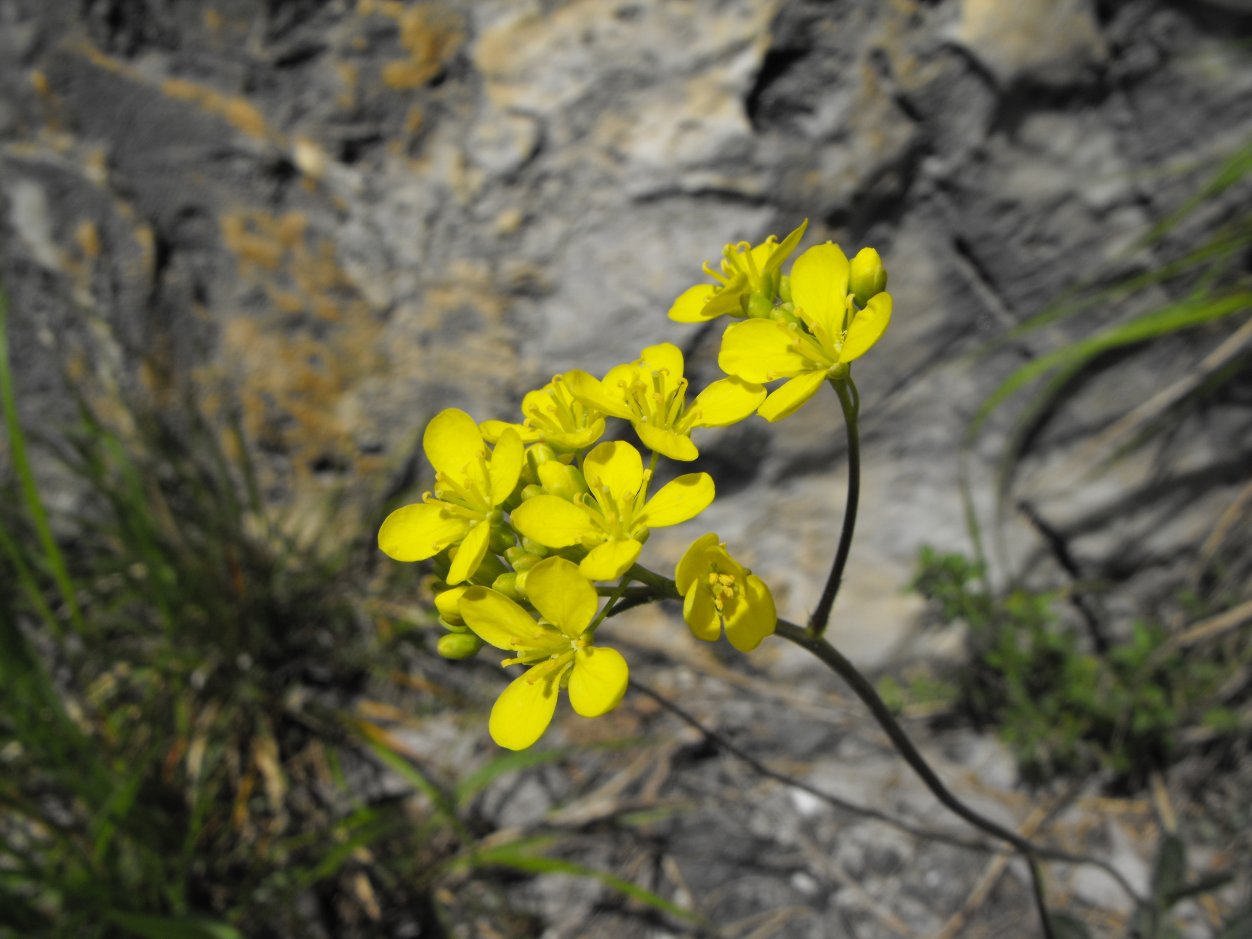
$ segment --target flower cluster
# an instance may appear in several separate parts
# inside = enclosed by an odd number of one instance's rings
[[[422,446],[434,473],[433,490],[388,515],[377,536],[381,550],[396,561],[432,561],[439,576],[435,604],[446,632],[438,642],[439,653],[451,659],[474,656],[486,643],[509,654],[502,665],[524,667],[498,698],[490,716],[489,733],[500,746],[520,750],[538,741],[551,721],[562,688],[577,714],[593,718],[616,708],[627,688],[629,668],[620,652],[597,643],[597,631],[622,606],[681,596],[684,618],[695,637],[713,642],[724,633],[736,650],[751,651],[774,631],[778,616],[766,583],[735,561],[715,534],[703,534],[692,543],[669,580],[638,563],[651,530],[693,520],[715,499],[714,481],[707,472],[681,473],[658,487],[653,482],[660,458],[687,463],[699,457],[693,430],[730,425],[759,413],[772,422],[793,412],[815,393],[823,380],[845,378],[848,364],[880,338],[891,315],[891,297],[883,291],[887,277],[876,252],[865,248],[850,262],[832,243],[811,248],[796,260],[788,277],[781,269],[804,235],[803,224],[784,239],[726,246],[720,272],[704,267],[716,283],[694,286],[679,296],[669,315],[680,322],[703,322],[725,315],[740,319],[724,334],[719,363],[727,375],[691,395],[682,352],[670,342],[644,348],[637,360],[611,369],[601,379],[581,370],[567,371],[523,397],[520,422],[476,421],[462,410],[446,409],[426,426]],[[648,456],[626,439],[604,439],[613,420],[628,424]],[[779,378],[787,381],[771,393],[764,385]]]

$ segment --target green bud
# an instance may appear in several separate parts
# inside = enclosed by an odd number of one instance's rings
[[[851,261],[849,286],[858,306],[864,307],[872,297],[886,288],[887,280],[887,272],[878,253],[875,249],[867,247],[861,249]]]
[[[475,584],[489,584],[493,579],[506,571],[505,566],[498,556],[489,551],[483,558],[478,569],[470,580]]]
[[[800,324],[800,321],[794,312],[794,307],[789,303],[774,308],[770,313],[769,318],[775,321],[785,324]]]
[[[494,580],[491,585],[493,589],[516,601],[520,601],[524,598],[518,589],[519,574],[510,572],[501,575]]]
[[[791,290],[791,280],[789,275],[781,275],[779,289],[779,295],[784,303],[791,304],[793,301]]]
[[[537,474],[540,466],[557,458],[555,452],[551,446],[543,442],[538,442],[527,448],[526,453],[527,463],[533,474]]]
[[[516,537],[511,529],[503,525],[499,527],[493,526],[489,543],[489,550],[496,554],[502,554],[509,548],[516,544]]]
[[[749,296],[747,304],[747,316],[751,318],[761,318],[768,317],[774,305],[772,296],[767,296],[760,293],[754,293]]]
[[[523,488],[522,493],[522,499],[523,501],[545,493],[545,491],[543,487],[534,483]]]
[[[515,572],[522,572],[528,570],[540,562],[542,558],[530,553],[524,547],[516,546],[505,551],[505,557]]]
[[[475,655],[482,647],[484,643],[478,636],[472,633],[449,633],[440,637],[436,646],[438,654],[446,659],[457,660],[466,659]]]
[[[522,542],[522,546],[527,553],[540,557],[545,557],[550,553],[548,548],[529,538],[523,537]]]
[[[572,501],[579,494],[587,491],[585,480],[581,472],[575,467],[557,461],[553,461],[543,465],[538,472],[545,492]]]

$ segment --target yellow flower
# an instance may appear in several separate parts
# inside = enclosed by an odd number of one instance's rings
[[[715,285],[703,284],[690,287],[680,295],[669,310],[669,318],[681,322],[703,322],[725,315],[743,317],[755,313],[763,316],[773,307],[781,281],[781,267],[803,237],[807,224],[806,219],[779,244],[773,234],[760,244],[753,246],[746,242],[725,245],[720,273],[705,262],[703,271],[716,281]]]
[[[585,458],[582,472],[588,492],[573,492],[570,499],[546,493],[533,495],[514,510],[510,520],[519,533],[544,546],[555,549],[577,546],[589,549],[578,568],[590,580],[613,580],[628,570],[639,555],[650,528],[679,524],[702,512],[714,499],[714,483],[707,473],[684,474],[666,484],[649,500],[646,495],[651,473],[644,470],[639,451],[625,442],[614,441],[598,444]]]
[[[514,428],[525,445],[542,441],[558,451],[576,451],[588,448],[603,435],[605,427],[604,415],[571,394],[569,379],[573,372],[555,376],[544,388],[529,392],[524,396],[521,407],[524,418],[521,424],[513,424],[496,420],[483,421],[480,426],[485,438],[494,444],[507,428]]]
[[[489,732],[499,746],[520,751],[535,743],[549,726],[555,711],[559,689],[567,688],[573,710],[584,717],[599,717],[615,708],[626,692],[629,670],[625,659],[614,649],[591,645],[593,636],[588,630],[600,604],[595,588],[570,561],[553,557],[537,564],[527,575],[527,598],[543,618],[537,623],[519,604],[497,592],[477,585],[467,589],[459,603],[462,618],[478,637],[497,648],[515,654],[501,665],[527,665],[527,671],[512,681],[498,698],[490,715]]]
[[[523,446],[517,431],[506,429],[490,452],[476,423],[465,411],[448,408],[431,419],[423,435],[423,449],[436,472],[434,491],[425,493],[422,502],[401,507],[388,515],[378,533],[379,548],[397,561],[417,561],[430,558],[445,549],[459,544],[446,579],[448,584],[457,585],[475,574],[487,552],[493,527],[503,526],[503,514],[498,508],[517,486],[524,459]]]
[[[675,580],[678,591],[684,596],[683,615],[694,636],[702,640],[716,641],[724,629],[728,640],[738,651],[747,652],[756,648],[764,638],[774,633],[777,621],[775,604],[767,585],[731,557],[717,535],[711,533],[702,536],[692,543],[676,567]]]
[[[773,422],[789,415],[808,401],[827,378],[838,376],[841,367],[863,355],[882,336],[890,321],[893,300],[887,292],[875,293],[860,310],[849,290],[850,265],[840,247],[828,242],[805,251],[794,263],[789,283],[797,320],[755,319],[729,326],[724,335],[718,363],[724,371],[750,382],[766,382],[781,378],[791,379],[771,393],[757,412]]]
[[[689,437],[693,428],[724,426],[740,421],[752,414],[765,398],[764,387],[735,378],[728,378],[713,382],[701,392],[689,406],[686,400],[687,380],[684,376],[684,360],[681,350],[668,342],[645,348],[636,362],[613,367],[602,381],[583,371],[571,371],[566,377],[572,394],[590,409],[630,421],[640,439],[647,447],[672,459],[684,461],[694,460],[699,452]]]

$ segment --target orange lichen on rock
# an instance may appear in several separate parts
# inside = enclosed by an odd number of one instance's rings
[[[216,90],[200,84],[177,78],[168,78],[163,84],[163,90],[168,96],[193,103],[213,114],[224,119],[239,131],[253,138],[264,139],[271,135],[268,123],[256,107],[243,98],[226,95]]]
[[[101,249],[101,243],[98,229],[94,222],[89,219],[83,219],[75,229],[74,239],[83,257],[90,260],[98,259]]]
[[[258,230],[254,217],[241,213],[228,213],[221,218],[220,222],[223,238],[227,247],[243,262],[241,267],[245,269],[250,266],[276,271],[282,263],[284,251],[283,245],[273,237],[273,232]]]
[[[400,42],[408,54],[406,58],[386,63],[380,76],[387,87],[398,90],[411,90],[425,85],[441,74],[464,44],[465,32],[460,20],[450,10],[431,5],[409,7],[399,3],[380,2],[371,7],[395,20],[400,32]]]
[[[223,362],[232,370],[246,435],[266,449],[288,455],[296,482],[303,476],[324,472],[326,466],[347,469],[358,465],[352,422],[344,416],[344,403],[354,386],[379,371],[379,322],[349,273],[339,263],[335,243],[312,233],[308,217],[299,211],[277,215],[255,210],[238,210],[222,216],[221,228],[226,246],[240,258],[240,276],[245,285],[262,287],[272,310],[230,320],[223,332]]]

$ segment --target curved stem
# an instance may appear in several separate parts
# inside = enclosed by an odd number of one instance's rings
[[[1038,861],[1044,857],[1074,863],[1090,863],[1091,859],[1058,851],[1041,849],[1016,832],[997,823],[968,806],[951,792],[917,749],[871,684],[854,665],[826,640],[793,623],[781,619],[777,625],[777,634],[811,653],[838,675],[867,707],[892,744],[931,792],[945,807],[974,827],[1010,845],[1027,860],[1031,874],[1033,891],[1045,939],[1055,939],[1055,933],[1047,909],[1043,902],[1044,888]],[[1099,865],[1114,875],[1130,896],[1138,900],[1138,896],[1122,876],[1104,865]]]
[[[627,572],[628,577],[646,585],[654,590],[656,599],[670,599],[681,598],[674,581],[650,570],[636,562]]]
[[[948,844],[961,849],[991,853],[1007,853],[1008,849],[989,841],[965,839],[950,832],[918,826],[879,810],[850,802],[797,778],[773,769],[700,720],[670,699],[632,676],[631,688],[650,698],[684,722],[698,731],[710,742],[745,764],[762,777],[805,792],[838,809],[880,821],[917,838]]]
[[[630,581],[630,572],[622,576],[618,584],[604,605],[587,628],[586,633],[592,633],[608,616],[612,615],[612,611],[622,598]]]
[[[949,791],[915,746],[871,684],[850,661],[824,638],[814,636],[795,624],[780,620],[776,631],[778,635],[800,646],[822,661],[843,680],[868,708],[895,748],[941,803],[973,826],[1011,845],[1024,854],[1034,854],[1036,850],[1034,845],[1016,833],[983,816],[967,806]]]
[[[850,376],[842,379],[833,379],[831,383],[839,399],[845,422],[848,448],[848,480],[847,495],[840,538],[830,573],[818,602],[808,622],[808,632],[814,638],[820,638],[826,629],[850,551],[858,509],[860,482],[859,436],[858,428],[859,395]]]
[[[939,802],[973,827],[1003,842],[1025,857],[1028,862],[1032,878],[1032,889],[1037,901],[1044,896],[1042,877],[1038,861],[1047,860],[1070,864],[1095,866],[1107,873],[1137,906],[1144,900],[1121,872],[1110,864],[1095,858],[1035,844],[1028,839],[984,816],[964,803],[950,791],[913,743],[872,685],[849,660],[824,638],[812,635],[806,628],[781,618],[776,625],[776,634],[811,653],[839,676],[865,705],[895,748]],[[646,574],[651,587],[622,597],[609,613],[610,617],[638,605],[680,597],[673,581],[635,565],[630,575],[640,580],[639,573]],[[1039,911],[1045,938],[1056,939],[1046,908],[1040,906]],[[743,755],[755,767],[761,765]],[[687,720],[694,720],[685,715],[679,715]],[[655,692],[644,691],[656,697]]]

